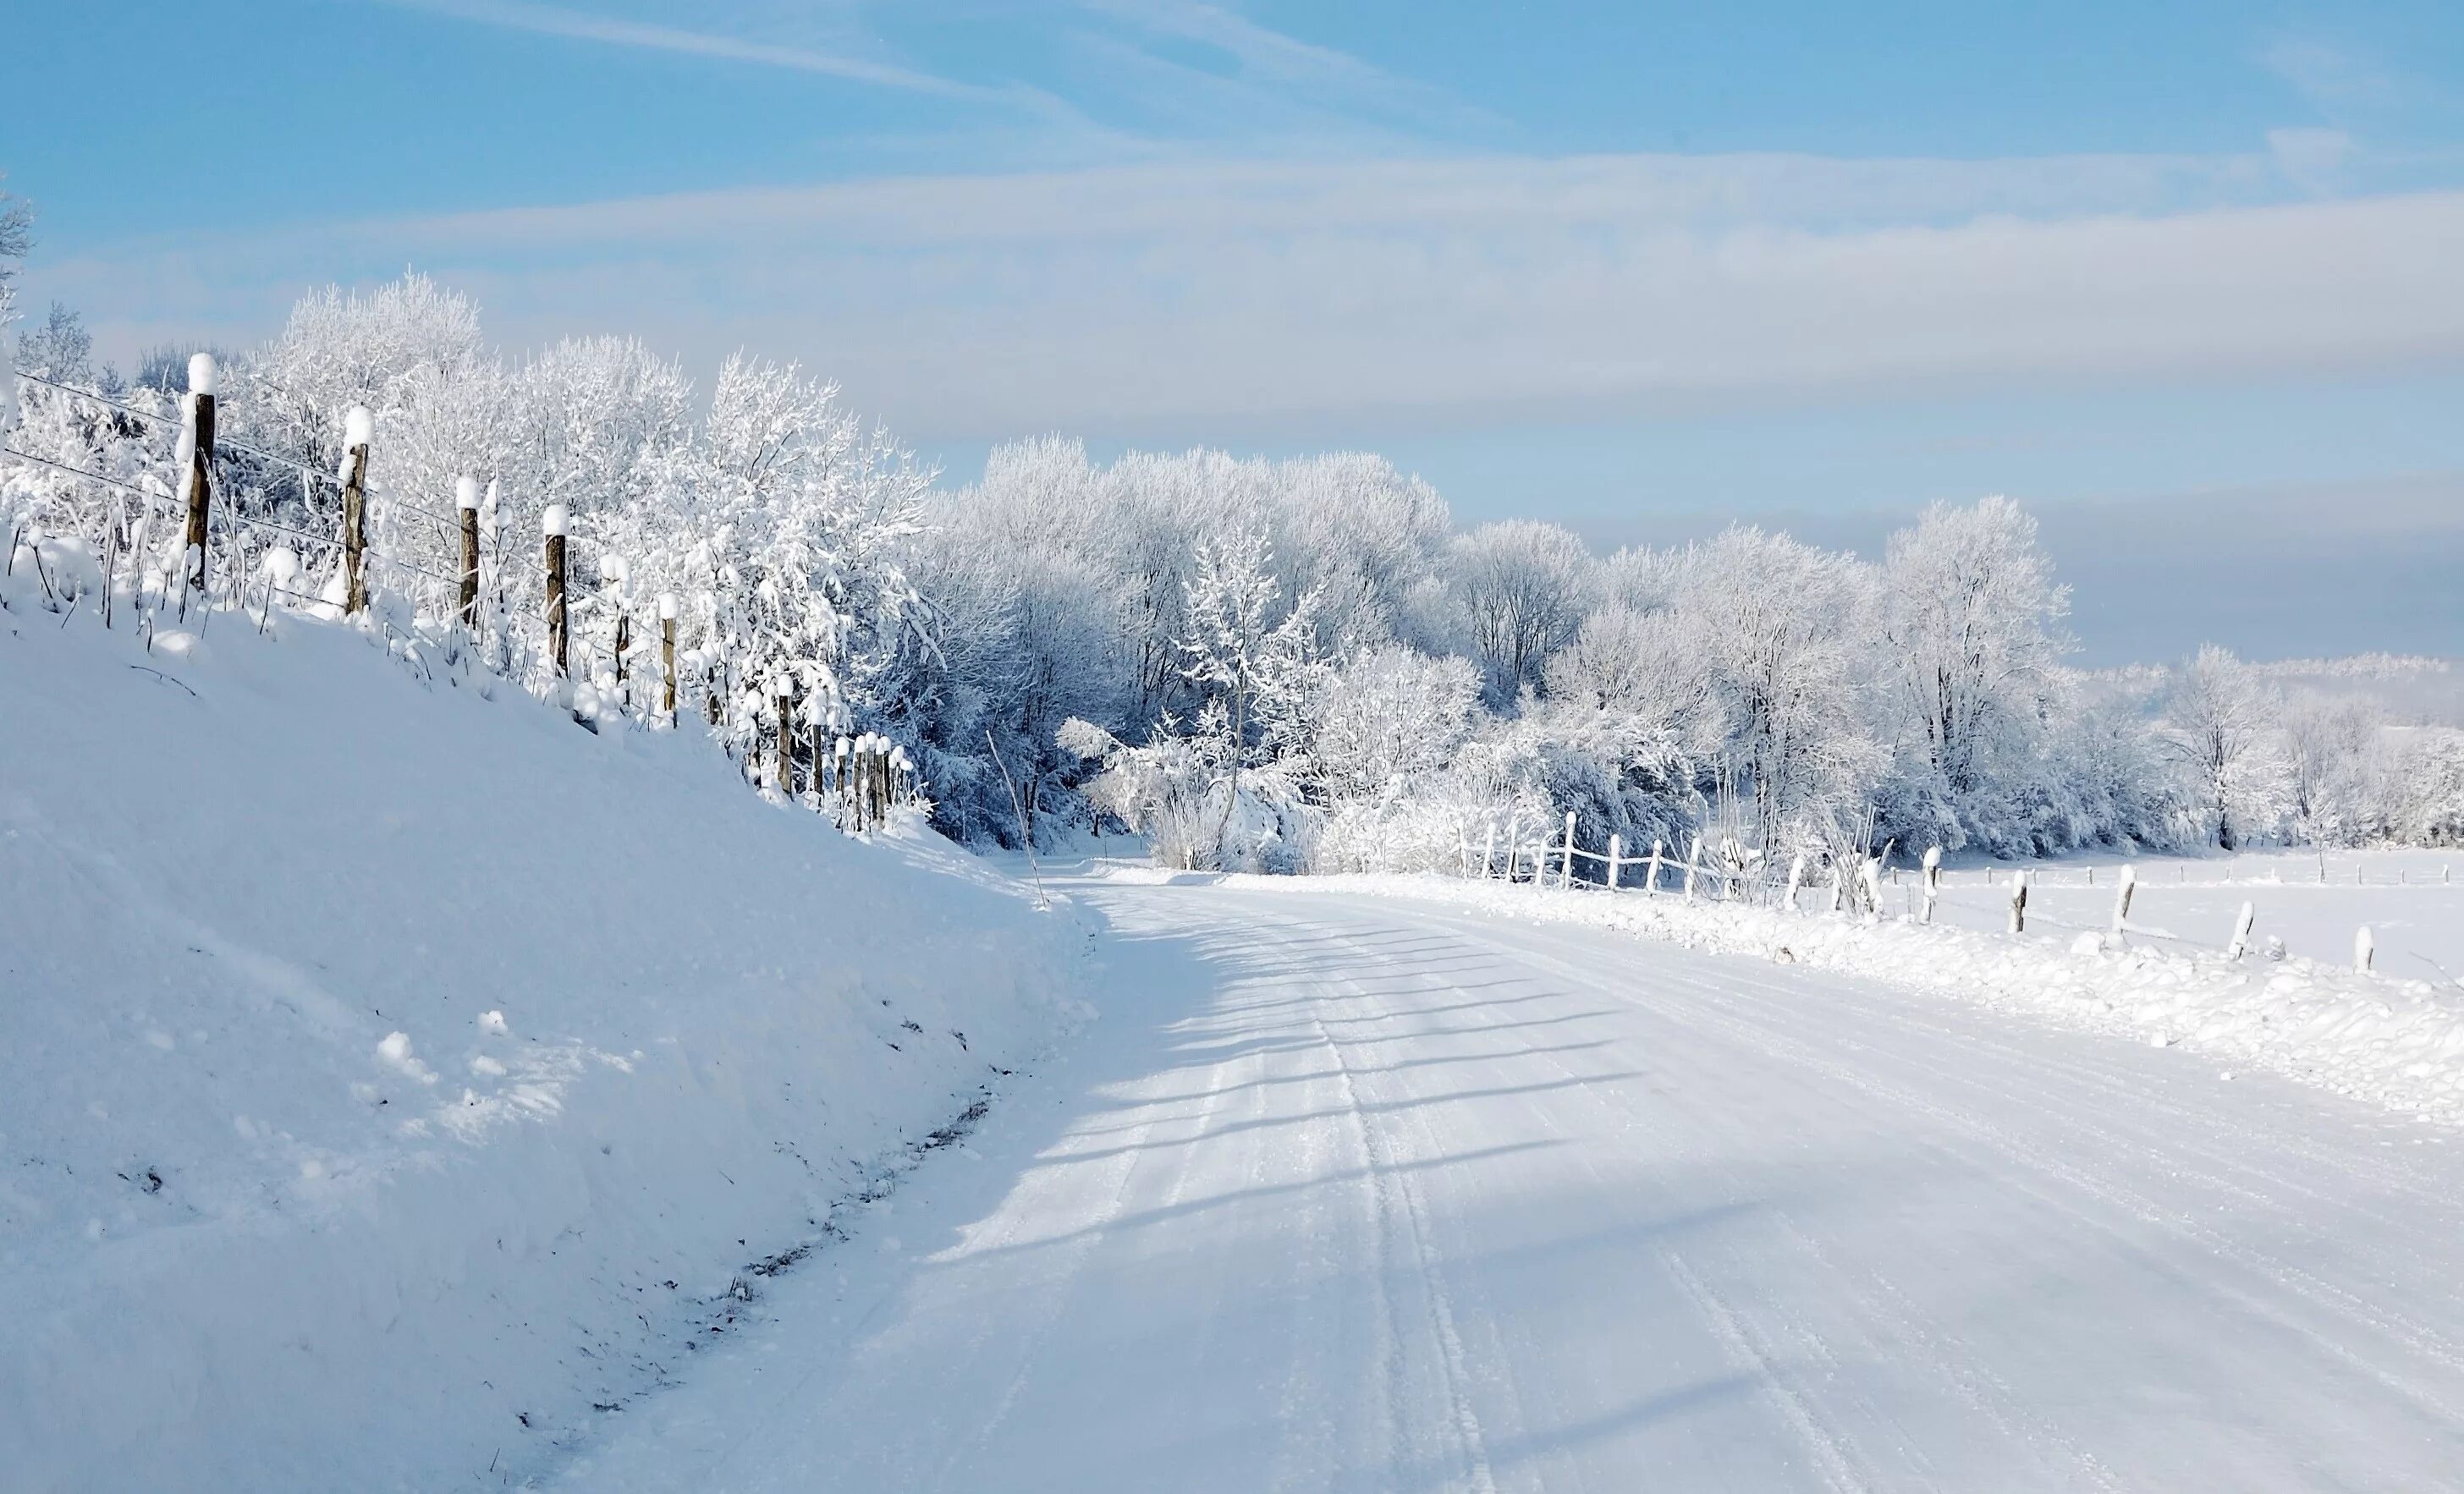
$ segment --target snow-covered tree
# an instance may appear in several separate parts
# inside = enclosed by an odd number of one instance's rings
[[[1542,688],[1548,660],[1573,638],[1590,607],[1596,586],[1596,564],[1578,538],[1563,527],[1519,518],[1485,525],[1457,538],[1448,559],[1448,572],[1463,637],[1483,669],[1487,698],[1494,709],[1509,709],[1524,691]]]
[[[1307,706],[1323,680],[1327,666],[1316,655],[1314,629],[1317,593],[1306,593],[1287,609],[1280,609],[1267,536],[1261,531],[1199,546],[1188,585],[1187,632],[1178,642],[1184,676],[1203,693],[1198,724],[1200,734],[1218,741],[1227,781],[1215,841],[1219,856],[1230,859],[1228,834],[1243,793],[1242,772],[1253,752],[1269,761],[1283,761],[1304,744]]]
[[[1965,508],[1937,503],[1914,526],[1890,537],[1883,567],[1882,642],[1904,723],[1899,732],[1911,767],[1947,804],[1954,823],[1942,827],[1950,846],[1979,839],[1999,852],[2030,850],[2011,802],[2042,727],[2054,671],[2069,644],[2057,630],[2068,599],[2037,543],[2035,521],[2006,497],[1991,497]]]
[[[2163,708],[2167,740],[2190,780],[2198,839],[2230,851],[2274,834],[2288,804],[2280,761],[2268,750],[2271,700],[2263,683],[2230,649],[2206,645],[2177,671]]]

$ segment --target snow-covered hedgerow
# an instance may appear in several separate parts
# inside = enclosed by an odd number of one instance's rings
[[[1609,928],[1703,950],[1790,962],[1879,979],[2078,1027],[2198,1051],[2235,1067],[2263,1069],[2397,1110],[2464,1124],[2464,989],[2358,973],[2298,957],[2282,959],[2163,951],[2097,934],[1992,934],[1956,929],[1683,898],[1423,876],[1354,876],[1299,879],[1245,878],[1243,885],[1317,892],[1331,887],[1439,902],[1498,915]]]
[[[865,1190],[1073,1019],[1084,940],[1066,910],[1044,913],[975,860],[920,832],[870,846],[751,795],[701,733],[588,732],[516,689],[419,679],[354,630],[287,615],[210,614],[203,633],[104,631],[90,605],[64,621],[17,589],[0,626],[0,1483],[12,1491],[222,1488],[430,1489],[517,1484],[566,1437],[660,1379],[761,1285],[761,1264],[827,1233],[833,1204]]]

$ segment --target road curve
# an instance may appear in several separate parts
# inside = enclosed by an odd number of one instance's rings
[[[594,1490],[2282,1490],[2442,1489],[2464,1480],[2464,1138],[2182,1054],[2056,1030],[1869,983],[1558,927],[1309,890],[1084,882],[1070,892],[1112,932],[1102,1019],[1067,1053],[1001,1102],[967,1147],[936,1154],[857,1235],[768,1287],[765,1323],[609,1423],[560,1474],[560,1486]]]

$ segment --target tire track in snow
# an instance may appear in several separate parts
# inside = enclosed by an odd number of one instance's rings
[[[1351,1066],[1318,1016],[1312,1014],[1311,1026],[1341,1072],[1340,1090],[1370,1164],[1369,1172],[1380,1201],[1379,1212],[1388,1223],[1381,1235],[1401,1237],[1413,1269],[1427,1298],[1432,1329],[1439,1349],[1443,1392],[1451,1413],[1456,1454],[1468,1485],[1480,1494],[1495,1494],[1495,1482],[1486,1458],[1480,1421],[1467,1393],[1468,1372],[1448,1289],[1428,1243],[1428,1218],[1407,1175],[1398,1170],[1392,1149],[1363,1107]],[[1380,1281],[1390,1274],[1381,1258]],[[1396,1467],[1408,1461],[1397,1457]]]

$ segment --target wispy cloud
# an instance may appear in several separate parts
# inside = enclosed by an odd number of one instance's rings
[[[1418,121],[1453,129],[1496,127],[1502,122],[1433,87],[1395,74],[1346,52],[1301,39],[1267,27],[1228,7],[1204,0],[1076,0],[1081,10],[1121,24],[1127,32],[1097,50],[1114,61],[1133,60],[1167,77],[1176,88],[1234,94],[1237,101],[1276,105],[1287,99],[1332,114]],[[1194,44],[1229,61],[1229,74],[1209,74],[1141,49],[1136,42],[1160,39]]]
[[[977,85],[897,65],[801,47],[742,39],[723,34],[618,18],[528,0],[375,0],[380,4],[442,15],[484,25],[562,38],[793,70],[886,88],[976,101],[1017,101],[1019,91]]]
[[[2392,77],[2374,62],[2344,48],[2313,38],[2287,36],[2275,39],[2260,49],[2259,62],[2315,106],[2331,111],[2353,106],[2380,104],[2391,100],[2401,90]]]

